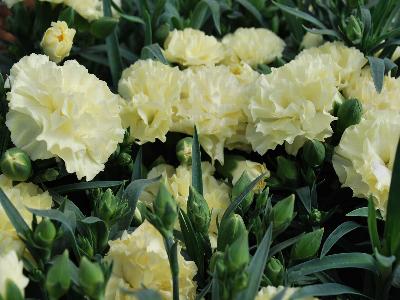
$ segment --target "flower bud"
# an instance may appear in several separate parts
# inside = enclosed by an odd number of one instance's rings
[[[160,219],[165,230],[172,231],[177,218],[177,206],[176,202],[172,196],[167,189],[166,185],[162,182],[160,185],[159,191],[153,205],[155,213],[159,219]]]
[[[196,231],[198,231],[206,235],[207,234],[211,219],[211,214],[207,203],[203,196],[199,193],[190,185],[189,192],[189,196],[187,206],[187,210],[188,216],[191,222],[194,226]]]
[[[291,258],[294,260],[305,260],[310,258],[316,255],[320,247],[321,242],[324,231],[324,229],[322,228],[306,234],[299,239],[293,247],[291,253]]]
[[[293,186],[297,185],[299,177],[298,170],[296,163],[282,156],[278,156],[277,159],[277,174],[278,178],[282,180],[282,182],[287,184]]]
[[[265,271],[265,273],[270,282],[275,286],[277,286],[282,285],[284,276],[284,268],[281,262],[277,259],[273,257],[272,257],[267,264]]]
[[[236,198],[242,194],[251,182],[251,180],[247,172],[248,171],[244,171],[238,181],[233,185],[232,192],[232,201],[235,201]],[[252,203],[254,196],[254,192],[250,191],[246,196],[244,200],[241,202],[240,206],[243,212],[246,212]]]
[[[73,43],[73,39],[77,30],[68,27],[67,23],[63,21],[59,21],[57,22],[52,22],[51,27],[47,29],[44,35],[40,44],[42,48],[44,53],[53,61],[57,63],[61,62],[65,57],[69,56]]]
[[[46,289],[51,299],[57,299],[61,298],[65,294],[66,294],[69,289],[71,282],[71,275],[70,264],[68,256],[68,251],[65,249],[64,253],[56,258],[52,266],[50,267],[46,277],[46,281],[45,283]]]
[[[36,178],[42,182],[46,182],[53,181],[57,179],[59,175],[59,171],[55,168],[49,168],[45,170]]]
[[[128,205],[126,201],[117,197],[113,194],[112,190],[108,188],[105,192],[99,194],[95,199],[95,215],[104,221],[109,225],[113,224],[120,218],[126,214],[128,210]]]
[[[272,214],[273,228],[274,234],[275,236],[280,233],[284,231],[290,224],[293,218],[295,197],[293,194],[291,195],[275,204],[275,205],[272,209]]]
[[[178,142],[176,146],[176,154],[177,158],[182,165],[191,165],[192,161],[192,152],[193,138],[191,137],[185,137]]]
[[[247,265],[250,259],[248,240],[247,232],[241,235],[226,249],[224,257],[224,262],[228,270],[228,272],[233,273],[243,270]]]
[[[121,152],[118,156],[117,161],[119,165],[124,166],[128,166],[132,161],[131,155],[129,155],[129,154],[125,152]]]
[[[88,257],[91,258],[94,256],[94,249],[92,244],[89,240],[89,239],[83,236],[78,236],[77,238],[77,242],[79,250],[82,256],[83,255]]]
[[[237,277],[235,281],[235,283],[234,288],[235,292],[241,291],[242,290],[248,286],[248,276],[247,272],[241,272]]]
[[[6,151],[3,155],[0,161],[0,166],[2,173],[11,179],[15,181],[26,181],[30,176],[32,172],[32,168],[31,161],[27,153],[18,148],[14,147],[16,148],[11,148]]]
[[[224,251],[227,246],[233,243],[236,239],[245,234],[247,235],[246,227],[240,215],[236,214],[232,214],[227,218],[222,221],[219,227],[217,241],[217,250]]]
[[[34,239],[37,244],[42,247],[50,247],[52,244],[56,236],[56,229],[52,221],[47,218],[43,218],[41,222],[39,223],[35,229],[34,234]]]
[[[269,189],[268,187],[261,192],[256,199],[256,210],[259,211],[263,209],[264,209],[268,202],[269,196]]]
[[[219,251],[215,251],[211,257],[210,262],[210,266],[209,268],[211,272],[214,272],[214,270],[216,266],[219,261],[223,260],[224,255],[223,253]]]
[[[320,166],[323,162],[325,158],[325,149],[324,144],[317,140],[307,140],[303,147],[302,155],[305,162],[312,167],[316,167]]]
[[[105,280],[103,272],[99,264],[89,261],[86,257],[82,257],[79,268],[79,284],[81,288],[85,295],[89,296],[90,299],[100,299],[100,297],[104,292],[104,284]]]
[[[358,124],[361,120],[362,115],[363,111],[361,102],[356,99],[349,99],[339,106],[337,117],[338,117],[335,133],[337,136],[337,141],[339,141],[345,129],[352,125]]]
[[[354,44],[359,44],[361,41],[363,37],[364,27],[363,22],[358,18],[352,15],[346,20],[347,25],[345,30],[347,38]]]
[[[310,222],[315,225],[320,224],[323,216],[321,212],[317,209],[313,208],[309,216]]]

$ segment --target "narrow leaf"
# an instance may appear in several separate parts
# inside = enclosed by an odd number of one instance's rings
[[[105,188],[117,186],[121,185],[125,182],[121,181],[93,181],[89,182],[82,182],[71,184],[64,185],[56,187],[49,189],[49,193],[50,192],[61,194],[69,192],[99,188]]]
[[[142,179],[142,147],[140,147],[137,154],[134,162],[132,175],[131,178],[131,182],[138,179]]]
[[[254,256],[253,256],[247,269],[248,277],[248,285],[246,289],[239,293],[236,299],[251,300],[255,299],[259,289],[260,284],[264,271],[265,266],[267,262],[269,252],[272,240],[272,226],[269,226]]]
[[[195,29],[199,29],[202,27],[206,20],[206,16],[208,7],[206,2],[205,1],[201,1],[199,2],[198,2],[194,9],[191,19],[191,27]]]
[[[265,26],[265,23],[261,14],[259,11],[250,1],[246,0],[235,0],[240,4],[249,12],[253,15],[260,24],[260,25]]]
[[[400,148],[398,143],[394,164],[392,172],[392,176],[388,199],[386,221],[384,234],[386,243],[386,250],[390,253],[385,253],[387,254],[396,256],[398,260],[400,257],[400,203],[399,199],[400,191]]]
[[[168,62],[164,56],[159,45],[157,44],[151,44],[142,48],[141,54],[141,58],[144,59],[151,59],[159,61],[167,65],[168,65]]]
[[[332,296],[348,294],[360,296],[370,299],[371,298],[363,294],[351,287],[344,285],[336,283],[324,283],[322,284],[318,284],[306,286],[299,289],[292,295],[290,299],[302,299],[313,296]]]
[[[143,24],[144,26],[145,22],[140,17],[128,15],[123,13],[119,13],[119,16],[123,19],[130,22],[135,23]]]
[[[210,9],[215,27],[218,33],[221,34],[220,17],[221,12],[220,11],[220,4],[215,0],[203,0],[208,6]]]
[[[332,233],[331,233],[325,241],[322,249],[321,252],[320,258],[323,258],[336,243],[341,238],[348,233],[362,226],[352,221],[351,221],[340,224]]]
[[[192,149],[192,185],[196,190],[199,194],[203,195],[202,171],[201,166],[201,155],[200,148],[199,139],[196,127],[195,126],[194,131]]]
[[[371,70],[371,74],[373,79],[376,91],[379,93],[382,91],[383,86],[385,69],[385,65],[384,60],[379,58],[368,56],[368,60],[370,65]]]
[[[379,237],[377,226],[376,211],[374,203],[372,197],[369,197],[368,214],[368,229],[372,247],[372,251],[375,251],[377,248],[380,253],[381,251],[381,243]]]
[[[296,265],[292,267],[288,270],[288,280],[290,284],[299,280],[304,276],[324,271],[333,269],[350,268],[356,268],[368,270],[377,273],[377,268],[373,256],[363,253],[353,253],[344,253],[336,254],[315,259]]]

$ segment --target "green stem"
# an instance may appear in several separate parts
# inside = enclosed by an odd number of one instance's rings
[[[167,253],[169,260],[173,284],[173,300],[179,300],[179,273],[178,256],[178,252],[177,243],[175,242],[173,237],[165,237],[165,241]]]

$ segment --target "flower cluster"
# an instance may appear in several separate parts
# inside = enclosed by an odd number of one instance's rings
[[[110,250],[105,259],[113,261],[113,272],[107,286],[105,297],[106,300],[119,300],[132,299],[129,295],[124,294],[124,289],[128,291],[133,291],[144,287],[153,289],[159,292],[163,299],[172,299],[172,281],[167,253],[164,246],[163,238],[156,228],[147,221],[145,221],[131,234],[124,232],[121,238],[110,242]],[[180,297],[182,299],[194,299],[196,291],[196,284],[193,279],[197,271],[196,265],[190,261],[186,261],[181,254],[178,254]]]
[[[58,66],[49,60],[47,56],[33,54],[22,59],[11,68],[10,77],[11,90],[7,96],[9,103],[9,110],[6,123],[11,133],[11,138],[14,144],[28,153],[33,160],[60,157],[65,163],[68,173],[76,173],[78,178],[86,177],[86,180],[91,180],[104,168],[104,164],[116,148],[118,143],[122,141],[124,132],[122,128],[120,116],[119,97],[111,93],[105,82],[101,81],[95,76],[88,73],[87,69],[82,66],[75,61],[68,61],[62,66]]]

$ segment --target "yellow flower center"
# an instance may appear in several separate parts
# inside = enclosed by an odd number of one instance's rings
[[[59,42],[60,42],[64,40],[64,34],[62,33],[57,37]]]

